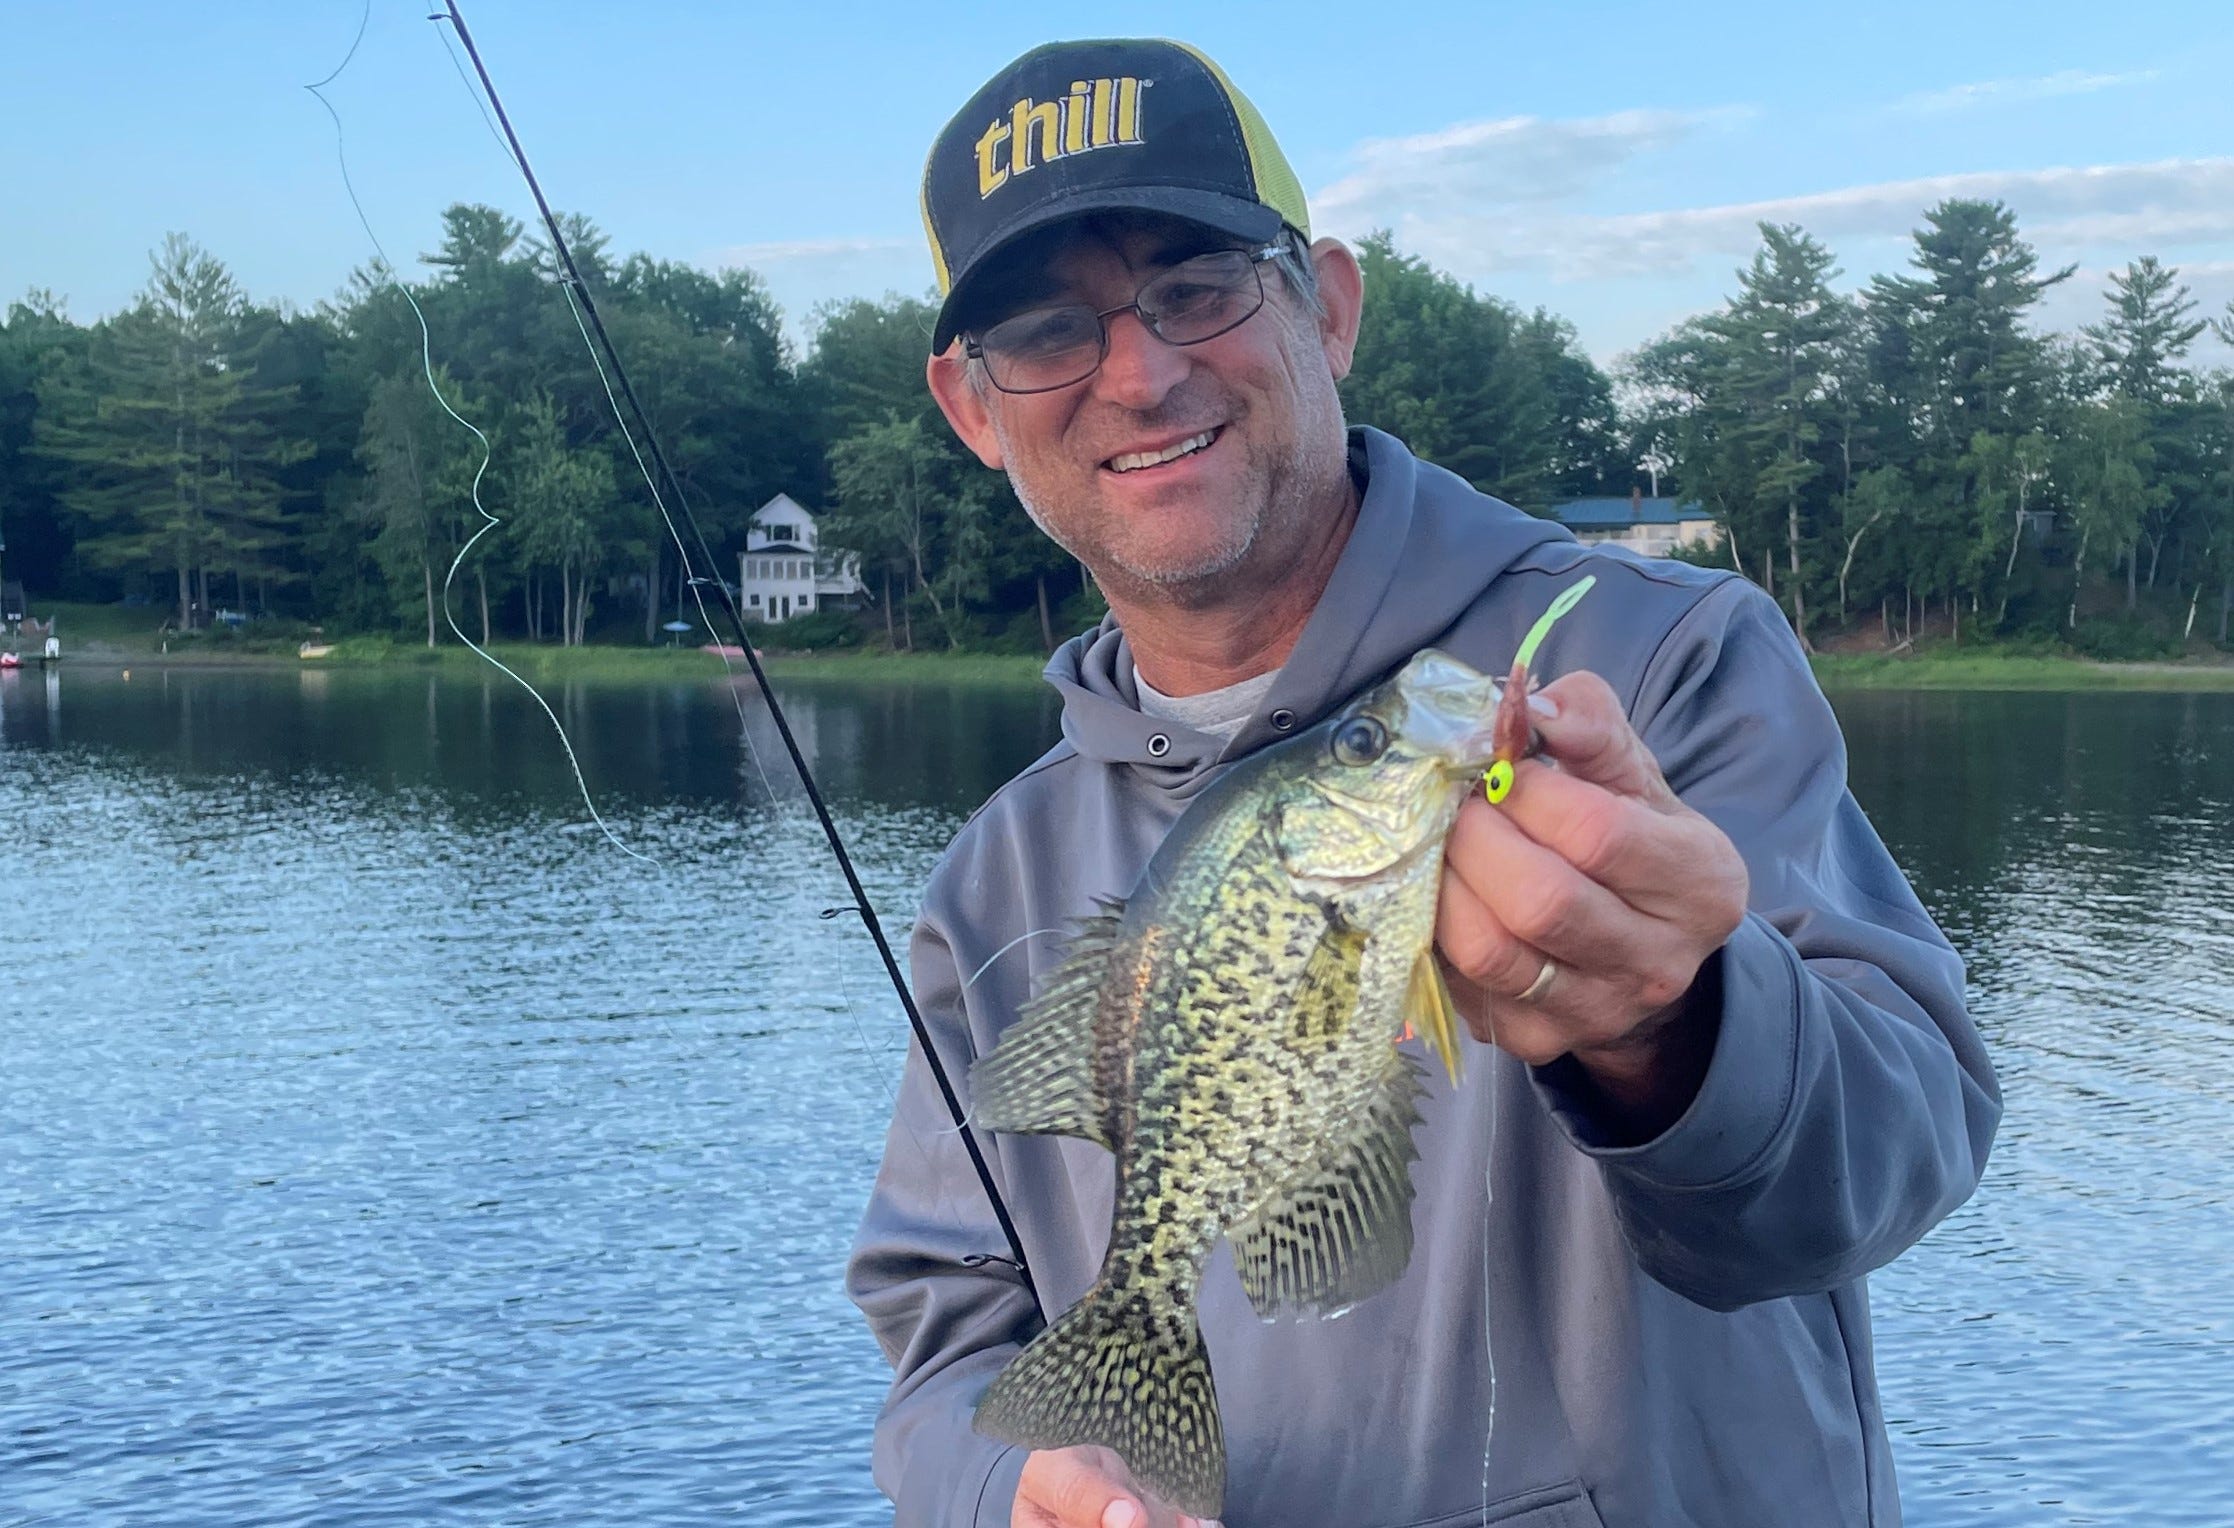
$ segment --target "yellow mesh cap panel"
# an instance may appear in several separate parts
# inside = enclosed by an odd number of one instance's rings
[[[1261,115],[1244,94],[1237,89],[1216,63],[1191,45],[1173,40],[1171,44],[1192,56],[1210,72],[1229,99],[1241,125],[1259,198],[1308,240],[1311,236],[1308,211],[1301,185]]]
[[[919,198],[919,203],[931,255],[934,263],[937,289],[942,298],[951,290],[951,278],[942,242],[932,216],[930,204],[929,169],[927,165]]]

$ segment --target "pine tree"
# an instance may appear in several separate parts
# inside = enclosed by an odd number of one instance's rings
[[[1873,278],[1867,300],[1875,328],[1898,331],[1901,343],[1880,348],[1889,361],[1887,383],[1909,406],[1918,441],[1932,443],[1944,461],[1960,455],[1979,431],[2011,436],[2036,417],[2049,369],[2044,344],[2026,329],[2027,318],[2047,290],[2071,277],[2075,265],[2039,276],[2037,254],[2018,234],[2015,214],[2002,203],[1949,198],[1927,211],[1910,263],[1919,275]]]
[[[2099,369],[2100,385],[2109,397],[2129,402],[2155,470],[2155,483],[2166,491],[2154,493],[2121,548],[2125,563],[2128,610],[2137,605],[2142,544],[2150,546],[2148,584],[2154,586],[2161,554],[2206,486],[2191,448],[2197,390],[2195,376],[2179,363],[2209,323],[2193,316],[2196,305],[2174,269],[2163,266],[2154,256],[2144,256],[2111,275],[2105,296],[2110,310],[2104,320],[2084,330]]]
[[[1738,485],[1754,512],[1749,518],[1765,530],[1781,520],[1787,594],[1794,631],[1806,646],[1809,626],[1808,582],[1819,570],[1814,544],[1824,502],[1825,464],[1818,448],[1837,423],[1836,377],[1842,351],[1853,339],[1854,309],[1828,287],[1836,272],[1832,253],[1796,226],[1762,224],[1763,245],[1739,276],[1739,291],[1724,310],[1706,322],[1718,350],[1710,377],[1718,408],[1733,416],[1723,430],[1751,483]]]
[[[63,501],[84,527],[78,552],[96,566],[122,570],[166,566],[175,578],[178,626],[185,631],[204,625],[212,608],[212,572],[268,572],[279,533],[280,469],[308,454],[308,443],[282,437],[272,425],[283,391],[257,383],[242,337],[243,298],[225,266],[182,235],[172,233],[152,259],[152,277],[134,308],[96,328],[83,365],[56,374],[42,388],[38,449],[75,469]]]
[[[2115,396],[2153,405],[2173,402],[2184,394],[2189,380],[2178,364],[2208,325],[2208,320],[2190,317],[2196,306],[2186,286],[2177,284],[2177,269],[2165,267],[2153,256],[2144,256],[2111,275],[2105,296],[2111,310],[2105,320],[2084,329],[2103,372],[2105,390]]]

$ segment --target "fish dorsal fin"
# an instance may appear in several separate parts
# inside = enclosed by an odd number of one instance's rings
[[[1118,948],[1124,902],[1103,897],[1098,912],[1080,918],[1062,956],[1015,1023],[969,1071],[973,1121],[982,1127],[1014,1133],[1067,1135],[1087,1139],[1114,1151],[1118,1128],[1114,1113],[1115,1085],[1100,1074],[1096,1019],[1111,961]]]
[[[1419,1072],[1417,1063],[1391,1046],[1374,1094],[1348,1134],[1334,1140],[1306,1170],[1230,1231],[1236,1267],[1254,1310],[1267,1320],[1288,1311],[1339,1312],[1394,1282],[1403,1273],[1412,1249],[1410,1164],[1416,1154],[1410,1133],[1418,1121]]]

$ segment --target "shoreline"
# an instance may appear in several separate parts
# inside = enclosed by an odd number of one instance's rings
[[[2234,692],[2234,660],[2105,662],[2067,656],[1971,649],[1935,649],[1913,655],[1855,654],[1816,655],[1811,665],[1824,690],[1944,690],[2086,692]],[[197,650],[171,653],[96,639],[64,651],[60,669],[284,670],[365,673],[459,673],[487,669],[484,659],[455,644],[436,648],[344,643],[325,656],[307,659],[286,651]],[[796,681],[821,680],[1036,684],[1046,660],[1038,655],[843,650],[817,653],[762,653],[770,677]],[[721,679],[725,671],[721,657],[701,649],[592,646],[568,649],[499,643],[491,652],[530,681],[664,682]],[[731,659],[728,672],[747,679],[751,672],[741,659]]]
[[[230,650],[196,645],[168,653],[153,645],[91,639],[65,649],[58,666],[64,670],[160,669],[165,670],[426,674],[494,673],[488,661],[470,649],[453,644],[432,648],[344,641],[322,656],[307,658],[287,649]],[[496,642],[487,651],[507,667],[531,681],[659,682],[721,680],[727,675],[750,682],[751,670],[742,657],[724,657],[703,648],[588,645],[572,648]],[[761,662],[771,676],[787,679],[868,679],[943,682],[1038,682],[1046,661],[1043,656],[972,653],[898,653],[842,650],[818,652],[762,651]],[[35,660],[26,660],[24,670],[37,668]]]

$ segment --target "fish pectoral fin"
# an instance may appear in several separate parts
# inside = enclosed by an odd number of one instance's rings
[[[996,1376],[975,1408],[974,1426],[985,1435],[1038,1450],[1095,1444],[1118,1452],[1139,1484],[1192,1517],[1215,1518],[1222,1509],[1226,1470],[1224,1441],[1208,1353],[1191,1310],[1146,1310],[1139,1301],[1120,1301],[1098,1286],[1033,1341]]]
[[[1110,963],[1118,947],[1123,903],[1103,900],[1103,911],[1080,920],[1063,956],[1036,995],[1023,1008],[1016,1024],[1002,1034],[991,1051],[971,1065],[969,1076],[972,1121],[985,1128],[1014,1133],[1067,1135],[1090,1140],[1114,1152],[1118,1129],[1110,1090],[1100,1084],[1097,1065],[1097,1016]]]
[[[1362,956],[1368,937],[1330,918],[1327,928],[1307,959],[1293,995],[1292,1008],[1295,1038],[1300,1042],[1332,1043],[1348,1030],[1357,1009]]]
[[[1412,1248],[1410,1163],[1416,1155],[1410,1131],[1418,1121],[1419,1072],[1413,1059],[1390,1048],[1389,1065],[1375,1096],[1351,1134],[1332,1143],[1309,1171],[1278,1192],[1253,1215],[1231,1227],[1230,1239],[1243,1288],[1258,1316],[1269,1319],[1288,1311],[1338,1312],[1392,1284],[1406,1268]]]
[[[1454,1003],[1432,948],[1422,950],[1411,970],[1405,1008],[1407,1031],[1420,1033],[1441,1060],[1454,1088],[1460,1080],[1459,1026]]]

